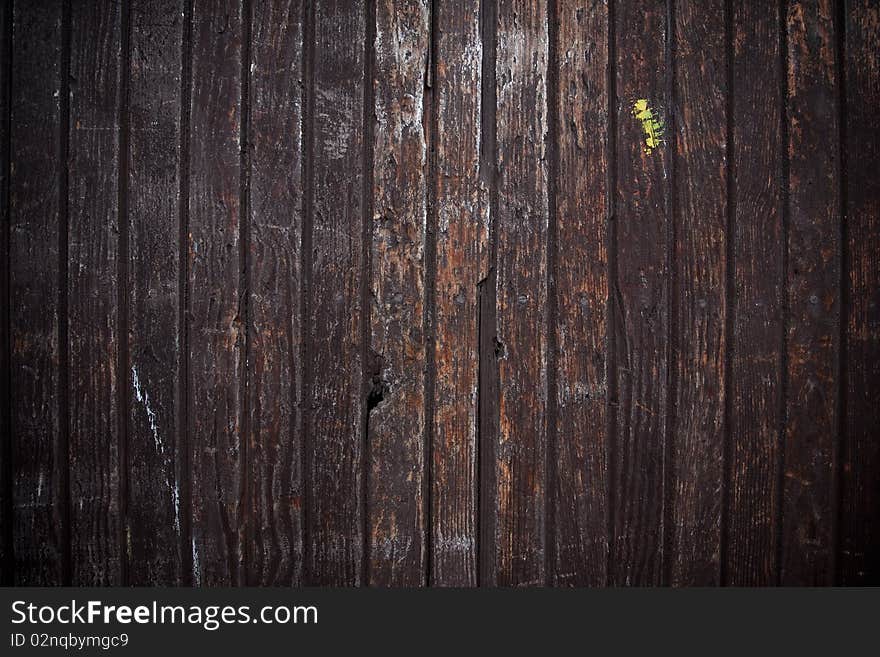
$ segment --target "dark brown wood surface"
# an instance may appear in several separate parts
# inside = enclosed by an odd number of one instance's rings
[[[247,267],[249,279],[248,422],[248,494],[246,512],[249,529],[248,585],[302,585],[303,472],[302,415],[299,402],[302,392],[302,363],[299,352],[302,336],[299,302],[302,294],[302,117],[302,66],[303,22],[302,3],[252,3],[249,96],[250,131],[247,142],[249,187]]]
[[[671,507],[665,514],[668,553],[665,558],[668,583],[680,586],[709,586],[718,583],[720,575],[720,544],[724,441],[725,381],[727,334],[725,322],[727,297],[728,173],[728,109],[727,25],[724,1],[676,1],[671,29],[674,75],[671,81],[673,114],[669,138],[673,156],[669,205],[673,237],[671,241],[670,329],[671,409],[668,433],[671,478],[675,488],[665,496]]]
[[[69,152],[68,121],[70,14],[61,1],[33,5],[15,4],[12,9],[12,71],[10,109],[8,268],[9,272],[9,340],[11,433],[3,439],[10,442],[12,519],[12,572],[10,578],[15,584],[40,585],[70,584],[70,501],[67,430],[69,393],[65,378],[68,371],[66,289],[68,186],[66,162]]]
[[[12,544],[14,539],[13,526],[14,519],[12,498],[13,480],[11,445],[12,428],[11,423],[11,375],[12,371],[9,304],[10,300],[10,270],[7,260],[0,269],[0,293],[3,305],[0,315],[0,396],[0,436],[4,437],[0,443],[0,533],[0,581],[4,585],[11,585],[13,581],[14,559]],[[0,217],[2,221],[0,228],[0,253],[10,254],[10,207],[9,190],[10,168],[10,90],[12,38],[12,6],[4,2],[0,8],[0,51],[5,59],[0,70],[0,151],[3,161],[0,165]]]
[[[129,294],[126,306],[128,362],[120,374],[127,382],[126,472],[127,484],[124,555],[130,585],[173,585],[188,581],[185,564],[192,552],[187,535],[189,505],[182,458],[186,447],[180,441],[186,416],[178,397],[184,370],[179,317],[185,252],[180,249],[181,93],[181,64],[183,56],[184,8],[183,0],[163,0],[133,5],[129,14],[131,51],[128,56],[127,119],[128,151],[122,155],[129,175],[120,181],[127,201],[127,215],[119,219],[128,223],[128,251],[127,280],[119,282]]]
[[[120,503],[125,503],[121,487],[120,456],[121,444],[118,386],[128,386],[128,370],[119,371],[120,326],[118,265],[127,266],[122,243],[128,231],[119,231],[119,180],[126,170],[119,160],[122,131],[120,126],[122,14],[119,3],[103,0],[71,13],[71,32],[68,182],[67,294],[69,367],[69,430],[68,461],[70,484],[71,579],[74,585],[111,585],[120,583]]]
[[[839,461],[837,433],[839,429],[840,287],[841,214],[839,150],[838,77],[835,60],[837,38],[834,6],[830,0],[790,3],[787,12],[787,95],[788,149],[787,260],[785,289],[788,320],[785,350],[786,403],[784,409],[785,437],[783,455],[781,583],[831,584],[834,580]]]
[[[448,586],[474,586],[478,580],[478,497],[479,377],[480,373],[479,324],[480,283],[487,277],[487,251],[489,211],[487,189],[481,176],[481,109],[482,69],[480,0],[435,3],[432,27],[436,34],[431,60],[428,122],[434,178],[429,207],[429,230],[434,236],[435,260],[432,318],[435,333],[428,337],[428,348],[434,351],[427,370],[433,377],[430,426],[431,519],[429,584]],[[473,89],[475,93],[461,94],[462,87]]]
[[[873,0],[712,1],[566,0],[274,0],[6,1],[0,7],[0,250],[0,582],[17,584],[438,586],[791,585],[880,584],[880,190],[877,185],[880,11]]]
[[[728,351],[727,430],[724,521],[725,552],[721,555],[722,583],[740,586],[768,586],[777,583],[781,484],[781,444],[783,389],[782,373],[784,336],[783,281],[786,251],[784,241],[785,147],[783,51],[784,38],[782,34],[783,3],[769,11],[753,2],[735,7],[732,17],[731,83],[729,165],[731,180],[728,200],[732,205],[728,238],[728,275],[733,281],[727,301]]]
[[[244,548],[245,511],[243,500],[246,460],[244,388],[245,344],[248,307],[243,285],[244,235],[241,146],[242,138],[242,78],[247,68],[242,65],[245,19],[240,2],[211,1],[193,3],[190,66],[191,84],[189,102],[188,171],[187,297],[186,323],[188,359],[186,416],[190,451],[193,579],[196,585],[234,585],[240,582],[245,559]]]
[[[375,8],[372,1],[361,6],[353,2],[322,0],[307,7],[304,54],[306,87],[304,188],[305,200],[303,239],[303,342],[305,428],[303,432],[306,468],[305,583],[353,586],[367,582],[366,491],[368,483],[366,437],[369,407],[382,397],[381,364],[369,347],[370,331],[369,262],[372,219],[372,176],[366,161],[372,158],[373,87],[371,81],[373,56],[366,57],[375,33]]]
[[[550,188],[550,306],[552,313],[548,346],[548,487],[549,505],[548,581],[556,586],[598,586],[606,583],[608,539],[608,425],[610,417],[608,373],[608,221],[610,214],[609,177],[609,17],[606,7],[591,3],[556,2],[552,19],[551,57],[548,69],[551,119]]]
[[[614,118],[612,174],[614,178],[610,283],[612,340],[609,349],[613,364],[608,367],[614,393],[609,401],[616,416],[610,432],[609,477],[610,536],[608,582],[614,585],[656,585],[663,582],[667,541],[665,521],[671,520],[672,481],[667,479],[673,465],[669,464],[670,360],[670,255],[672,232],[669,202],[676,128],[671,95],[670,27],[666,7],[655,2],[627,2],[614,4],[612,51],[614,87],[611,112]],[[643,98],[666,126],[662,146],[648,153],[642,125],[633,115],[635,101]]]
[[[374,403],[368,408],[367,441],[369,448],[368,479],[368,570],[370,583],[385,586],[417,586],[425,580],[426,544],[424,467],[425,449],[425,277],[424,273],[427,206],[424,94],[428,65],[430,12],[426,0],[376,0],[375,64],[371,79],[374,87],[373,193],[370,241],[370,350],[376,359]]]
[[[493,224],[494,242],[493,251],[495,314],[495,345],[498,397],[494,456],[495,484],[487,493],[495,498],[489,513],[494,514],[494,568],[489,581],[498,585],[543,585],[546,575],[546,512],[547,268],[548,203],[547,190],[546,144],[548,120],[547,81],[548,50],[546,2],[515,1],[498,3],[495,30],[496,47],[496,170]]]
[[[875,173],[880,167],[880,146],[876,134],[874,107],[880,103],[880,63],[875,55],[880,37],[880,6],[870,0],[846,2],[838,29],[845,30],[845,47],[838,54],[839,73],[845,81],[846,92],[842,100],[842,197],[844,215],[842,281],[843,292],[842,359],[839,384],[843,387],[841,477],[840,553],[837,564],[838,582],[847,585],[878,584],[877,564],[880,559],[880,441],[877,436],[880,417],[880,324],[880,185]]]

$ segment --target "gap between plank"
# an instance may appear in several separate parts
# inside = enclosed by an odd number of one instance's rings
[[[480,4],[480,32],[482,47],[481,76],[481,128],[479,176],[489,195],[489,263],[486,278],[479,283],[478,337],[479,371],[478,380],[478,585],[493,586],[497,576],[495,565],[495,443],[497,436],[499,402],[498,395],[498,364],[495,352],[496,346],[497,221],[498,195],[496,176],[496,116],[497,110],[496,79],[497,15],[496,0],[482,0]]]
[[[0,397],[4,412],[0,433],[2,437],[2,469],[0,480],[3,487],[3,506],[2,515],[4,519],[2,534],[4,560],[2,570],[3,576],[0,585],[13,586],[15,565],[13,523],[14,508],[13,499],[13,485],[12,446],[13,408],[11,396],[12,386],[11,290],[11,161],[11,114],[13,55],[12,41],[13,37],[14,4],[11,0],[5,4],[3,68],[4,84],[2,89],[4,113],[2,118],[5,135],[0,156],[2,161],[3,211],[4,223],[2,227],[4,241],[2,291],[2,324],[4,343],[1,347],[4,351],[5,372],[0,375]]]
[[[780,178],[778,182],[782,197],[781,217],[782,231],[782,279],[780,283],[781,314],[780,359],[780,383],[778,449],[776,470],[775,565],[775,576],[777,586],[782,584],[784,548],[783,541],[784,503],[786,427],[788,418],[788,396],[789,392],[788,371],[789,367],[788,348],[788,328],[791,322],[788,284],[789,266],[788,248],[789,238],[789,185],[790,171],[787,80],[789,63],[788,50],[787,17],[788,0],[780,0],[779,8],[780,50],[780,71],[779,90],[781,107],[780,126],[781,157]]]
[[[240,464],[239,476],[240,480],[237,545],[239,550],[238,573],[230,573],[239,585],[250,585],[250,543],[251,531],[250,478],[249,465],[250,461],[249,444],[251,439],[249,391],[251,344],[251,319],[250,315],[251,281],[248,259],[250,232],[250,157],[249,134],[250,108],[250,73],[252,22],[251,0],[242,0],[242,32],[240,104],[241,108],[239,170],[240,177],[239,194],[239,287],[240,321],[244,329],[244,357],[240,362],[241,432],[239,442]]]
[[[548,172],[548,223],[547,260],[547,293],[548,297],[547,320],[547,391],[545,469],[545,530],[544,534],[545,550],[545,585],[553,586],[556,557],[556,499],[558,490],[557,471],[558,450],[557,363],[557,345],[558,303],[556,283],[558,258],[558,208],[560,93],[558,49],[559,45],[558,8],[556,0],[548,0],[547,7],[548,40],[547,95],[549,101],[547,142]]]
[[[362,405],[363,420],[362,424],[361,475],[362,482],[361,499],[362,562],[361,567],[361,583],[367,586],[370,582],[370,509],[369,500],[371,459],[369,435],[370,397],[372,385],[373,368],[366,365],[374,360],[371,356],[371,319],[370,302],[372,269],[373,197],[375,92],[373,85],[376,25],[376,9],[375,0],[366,0],[365,5],[364,73],[363,127],[362,192],[363,213],[362,226],[362,271],[360,291],[361,329]]]
[[[130,388],[129,317],[130,292],[129,287],[129,189],[130,129],[129,116],[131,77],[131,8],[129,3],[121,3],[120,84],[120,95],[118,109],[118,159],[117,198],[118,246],[117,273],[117,332],[118,340],[116,369],[117,395],[118,459],[117,463],[119,480],[118,501],[119,525],[118,534],[120,561],[120,582],[124,587],[129,584],[130,556],[127,538],[129,531],[129,472],[128,463],[131,397]]]
[[[609,402],[606,433],[607,454],[606,497],[606,587],[614,583],[613,575],[615,564],[614,554],[616,513],[616,491],[613,483],[616,476],[617,460],[616,438],[617,434],[617,416],[619,388],[616,351],[617,347],[616,333],[617,329],[616,311],[620,306],[614,304],[619,297],[619,282],[617,266],[617,229],[616,225],[617,173],[617,116],[615,0],[608,0],[607,28],[608,38],[607,47],[608,55],[607,74],[608,104],[607,108],[608,124],[608,136],[606,150],[606,160],[608,164],[606,179],[607,206],[606,225],[606,248],[608,256],[608,297],[606,301],[606,318],[607,352],[606,377],[609,387]]]
[[[734,82],[733,12],[732,0],[725,0],[724,9],[726,96],[725,100],[726,128],[725,158],[726,166],[726,256],[725,281],[725,316],[724,343],[725,347],[723,388],[724,392],[724,420],[722,465],[720,535],[718,580],[720,586],[725,586],[729,577],[728,568],[731,470],[732,458],[732,383],[734,355],[734,332],[736,324],[735,251],[736,211],[735,150]]]
[[[843,514],[843,469],[848,455],[847,444],[847,408],[848,352],[847,324],[850,306],[850,289],[848,283],[848,273],[850,269],[849,236],[847,210],[848,206],[848,179],[846,146],[848,109],[847,101],[846,48],[846,17],[847,3],[840,1],[837,6],[836,21],[837,112],[839,124],[838,145],[839,212],[840,216],[839,235],[839,277],[838,330],[837,394],[836,405],[838,435],[834,445],[832,461],[832,534],[833,540],[831,576],[828,585],[842,585],[841,558],[843,539],[840,520]]]
[[[68,295],[69,225],[69,163],[70,79],[72,27],[71,0],[65,0],[62,9],[61,93],[59,135],[59,228],[59,324],[58,331],[59,353],[59,430],[55,458],[60,470],[59,493],[60,519],[61,563],[62,585],[72,586],[71,509],[69,427],[69,378],[70,370],[68,317],[69,305]]]
[[[186,0],[184,7],[182,46],[180,102],[179,187],[179,230],[178,249],[179,267],[178,290],[178,314],[179,378],[177,394],[177,429],[178,435],[176,476],[180,490],[181,513],[180,552],[180,583],[187,586],[196,585],[193,554],[195,548],[192,537],[192,510],[190,468],[190,364],[189,341],[189,237],[190,219],[189,206],[190,184],[191,97],[192,93],[193,0]]]
[[[310,360],[312,349],[311,304],[310,300],[312,272],[311,266],[314,195],[314,99],[315,13],[315,2],[306,2],[303,11],[303,78],[302,123],[303,155],[302,178],[303,200],[300,264],[302,285],[300,292],[300,321],[302,336],[300,347],[300,359],[302,374],[299,406],[301,415],[302,439],[301,467],[303,480],[302,529],[303,559],[303,584],[308,585],[314,584],[312,534],[310,525],[313,493],[311,470],[312,466],[310,437],[312,374]]]
[[[675,429],[677,420],[678,360],[678,350],[676,341],[678,334],[677,300],[678,280],[678,266],[674,256],[677,237],[676,213],[678,208],[676,180],[677,140],[675,134],[676,105],[675,82],[677,54],[675,0],[667,0],[667,33],[665,54],[666,66],[666,93],[669,106],[668,119],[668,133],[672,136],[669,160],[669,173],[665,184],[667,233],[666,255],[667,275],[667,311],[666,414],[664,432],[663,461],[663,499],[661,572],[661,584],[671,586],[674,569],[672,556],[675,539],[675,489],[676,481],[675,464],[676,456]]]
[[[433,483],[434,473],[433,469],[436,367],[436,275],[438,215],[437,198],[438,175],[436,145],[438,130],[438,114],[434,94],[434,85],[437,78],[438,36],[437,0],[431,0],[429,8],[429,42],[423,94],[423,115],[426,119],[424,127],[428,177],[427,184],[425,246],[425,292],[426,296],[423,321],[423,333],[426,341],[425,409],[423,483],[425,572],[423,585],[431,587],[433,578]]]

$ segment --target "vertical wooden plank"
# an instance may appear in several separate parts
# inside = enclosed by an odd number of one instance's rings
[[[582,2],[558,2],[556,14],[550,16],[558,31],[555,47],[558,66],[558,95],[552,99],[552,112],[556,112],[557,142],[552,180],[555,185],[555,257],[553,267],[556,312],[555,341],[557,368],[550,375],[555,377],[555,477],[547,489],[552,496],[554,524],[551,584],[567,586],[602,586],[606,580],[608,539],[607,524],[607,455],[608,391],[606,366],[608,277],[607,226],[608,204],[608,5]]]
[[[105,0],[77,8],[72,14],[70,122],[68,271],[70,430],[69,456],[70,462],[72,583],[82,586],[119,584],[120,580],[119,439],[116,398],[118,349],[117,256],[119,251],[118,196],[121,11],[117,2]]]
[[[248,452],[250,485],[249,510],[254,525],[250,533],[249,584],[290,586],[302,584],[302,456],[300,400],[301,390],[301,364],[299,353],[302,331],[299,316],[302,208],[301,123],[302,31],[303,3],[296,0],[253,4],[250,97],[250,211],[248,265],[251,283],[249,312],[251,320],[249,399],[250,431]]]
[[[613,240],[617,250],[612,275],[613,342],[617,398],[611,401],[616,407],[609,486],[613,490],[609,582],[616,585],[656,585],[662,582],[664,559],[664,472],[668,465],[665,450],[667,424],[669,327],[668,318],[670,224],[668,203],[670,111],[666,46],[669,36],[666,6],[651,2],[615,3],[615,107],[617,127]],[[644,100],[654,116],[665,126],[659,145],[648,147],[642,121],[633,115],[635,101]]]
[[[787,382],[784,497],[783,504],[781,583],[788,585],[831,584],[833,576],[837,414],[837,374],[840,318],[839,271],[840,239],[839,165],[836,146],[839,137],[835,59],[836,48],[833,4],[830,0],[792,1],[788,8],[788,99],[789,215],[787,291],[790,323],[787,329]]]
[[[479,0],[434,3],[436,36],[433,88],[435,163],[434,198],[436,218],[435,369],[431,512],[432,523],[430,584],[442,586],[472,586],[477,584],[477,417],[479,312],[478,283],[486,276],[487,262],[488,218],[487,190],[480,182],[480,91],[482,80]]]
[[[880,64],[876,55],[880,40],[880,6],[869,0],[851,0],[845,3],[845,96],[846,118],[844,148],[846,168],[845,172],[846,254],[844,280],[848,302],[845,309],[845,406],[840,533],[842,537],[838,585],[877,585],[880,580],[880,410],[877,402],[880,397],[880,264],[877,247],[880,242],[880,186],[876,173],[880,168],[880,151],[876,131],[876,109],[880,104]]]
[[[189,263],[189,354],[190,439],[192,447],[193,570],[196,584],[233,585],[239,582],[244,525],[241,486],[242,381],[245,322],[240,255],[240,166],[242,15],[240,2],[228,3],[215,0],[193,3],[193,28],[189,214],[190,218]]]
[[[307,471],[308,481],[306,567],[307,584],[357,585],[363,582],[364,538],[363,447],[367,407],[364,391],[364,363],[361,349],[365,317],[361,289],[364,264],[364,217],[367,195],[372,193],[366,175],[364,122],[366,11],[364,6],[338,0],[323,0],[313,6],[306,47],[311,50],[307,131],[306,209],[303,249],[307,262],[303,270],[306,301],[304,315],[308,332],[303,354],[306,368],[305,389]]]
[[[548,55],[547,8],[544,0],[505,0],[498,4],[497,25],[496,95],[497,183],[497,212],[496,351],[498,358],[499,411],[495,499],[497,515],[495,530],[496,577],[498,586],[545,584],[545,553],[546,366],[547,246],[548,212],[546,157],[547,114],[546,73]]]
[[[731,191],[734,210],[732,239],[734,291],[729,307],[732,318],[730,344],[730,410],[726,550],[723,556],[724,584],[769,586],[776,582],[776,559],[778,503],[780,498],[778,471],[782,397],[781,350],[783,335],[782,293],[784,258],[782,156],[783,85],[779,7],[773,12],[752,3],[734,3],[732,22],[733,36],[733,86],[732,90],[733,156],[730,166],[735,182]]]
[[[67,124],[63,121],[62,100],[66,87],[61,78],[67,74],[62,31],[62,1],[47,3],[14,3],[11,127],[14,137],[11,142],[9,267],[10,271],[10,331],[12,346],[11,378],[15,383],[11,390],[15,580],[16,585],[62,585],[68,576],[67,453],[62,421],[66,396],[61,378],[60,311],[62,304],[60,289],[61,228],[66,223],[66,180],[61,155],[66,147]]]
[[[429,43],[429,8],[426,0],[413,0],[404,3],[381,0],[377,3],[375,43],[375,127],[371,289],[371,349],[378,359],[381,397],[369,411],[368,432],[370,463],[368,502],[370,530],[370,583],[382,586],[417,586],[423,584],[426,554],[424,497],[423,493],[425,408],[425,344],[423,327],[425,298],[426,158],[423,106]]]
[[[0,260],[0,350],[0,586],[11,586],[14,581],[13,525],[14,521],[12,494],[13,486],[12,443],[12,410],[11,401],[12,347],[10,333],[10,197],[10,117],[12,58],[12,3],[7,1],[0,4]]]
[[[183,542],[182,496],[178,473],[181,451],[178,439],[183,411],[177,405],[178,385],[182,384],[178,316],[180,267],[179,234],[181,76],[184,0],[152,0],[131,7],[130,99],[129,103],[130,151],[128,166],[129,255],[129,303],[130,405],[128,409],[128,511],[126,521],[129,583],[133,585],[171,585],[185,582],[181,550],[191,548]]]
[[[675,134],[670,136],[670,147],[674,147],[673,214],[675,239],[673,249],[676,271],[672,293],[675,331],[669,336],[673,345],[675,376],[675,423],[670,427],[673,453],[672,538],[668,583],[679,586],[711,586],[720,581],[721,513],[725,425],[726,296],[727,214],[727,123],[726,12],[723,0],[701,3],[680,0],[675,3],[674,41],[675,45]]]

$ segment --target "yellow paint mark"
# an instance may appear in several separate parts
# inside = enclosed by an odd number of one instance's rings
[[[660,119],[648,105],[647,99],[639,99],[635,101],[633,108],[633,114],[637,119],[641,121],[643,130],[645,135],[645,152],[649,154],[662,143],[663,125]]]

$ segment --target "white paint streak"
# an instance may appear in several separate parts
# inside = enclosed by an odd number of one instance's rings
[[[163,456],[165,453],[164,446],[159,435],[157,423],[157,417],[150,405],[149,395],[141,387],[136,367],[132,366],[132,383],[137,401],[144,405],[149,425],[157,448]]]
[[[166,473],[173,473],[173,464],[169,453],[167,453],[158,428],[157,416],[150,404],[149,394],[142,388],[136,367],[132,365],[132,383],[137,401],[144,406],[149,426],[157,450],[163,459]],[[175,532],[180,533],[180,496],[178,483],[175,478],[171,487],[171,493],[175,516],[174,521]]]
[[[201,574],[198,553],[196,546],[195,538],[193,537],[191,542],[192,556],[193,573],[194,579],[194,584],[199,585],[201,582]]]
[[[178,535],[180,534],[180,495],[178,482],[175,479],[172,489],[172,498],[175,514],[175,518],[174,522],[175,526],[175,530]]]

